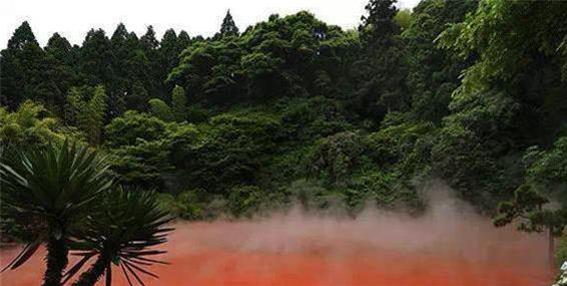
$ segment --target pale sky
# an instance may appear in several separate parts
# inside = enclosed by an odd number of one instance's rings
[[[237,25],[242,32],[248,26],[267,19],[269,15],[277,13],[283,16],[302,10],[308,10],[327,23],[337,25],[347,29],[357,26],[364,11],[364,7],[368,0],[197,0],[95,0],[0,0],[0,48],[5,48],[15,29],[25,20],[29,22],[38,41],[43,47],[54,32],[58,32],[73,44],[81,44],[87,32],[92,28],[103,28],[110,37],[119,22],[123,22],[129,31],[134,31],[139,36],[145,33],[147,25],[153,25],[159,40],[167,28],[173,28],[178,32],[183,29],[193,36],[200,35],[209,36],[218,31],[226,10],[230,9]],[[420,0],[399,0],[398,6],[402,8],[413,8]]]

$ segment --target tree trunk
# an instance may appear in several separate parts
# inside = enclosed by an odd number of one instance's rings
[[[110,263],[110,262],[106,255],[100,254],[96,261],[86,272],[82,273],[77,281],[72,286],[93,286],[102,276],[104,274]]]
[[[50,237],[47,242],[47,252],[46,261],[47,267],[44,276],[43,286],[60,286],[62,278],[63,272],[67,266],[68,262],[68,251],[69,251],[64,238],[58,239]]]
[[[109,263],[107,264],[106,277],[106,286],[111,286],[112,280],[112,273],[111,264]]]

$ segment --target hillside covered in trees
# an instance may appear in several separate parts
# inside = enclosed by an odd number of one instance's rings
[[[357,30],[346,30],[323,22],[307,11],[287,16],[272,15],[266,20],[243,30],[228,12],[218,33],[209,38],[168,30],[159,41],[151,27],[140,37],[121,24],[111,34],[99,29],[90,30],[81,45],[71,45],[62,34],[54,34],[43,48],[35,39],[30,23],[23,22],[1,52],[0,137],[4,153],[22,146],[38,146],[67,138],[88,144],[110,158],[112,173],[121,184],[160,192],[160,205],[179,218],[195,220],[212,219],[219,216],[248,217],[262,211],[299,202],[307,209],[341,208],[354,215],[370,202],[384,208],[404,208],[417,215],[427,206],[418,195],[419,187],[434,179],[447,183],[458,195],[503,225],[518,220],[525,230],[541,231],[548,228],[560,236],[567,221],[565,207],[567,170],[567,1],[506,1],[502,0],[464,1],[423,0],[412,11],[396,9],[393,0],[370,0]],[[540,208],[548,201],[558,202],[555,209]],[[3,220],[3,232],[14,230],[9,221]]]

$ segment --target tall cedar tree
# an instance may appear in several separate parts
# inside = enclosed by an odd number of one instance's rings
[[[55,32],[48,42],[45,48],[45,59],[44,82],[45,80],[44,90],[50,94],[48,97],[52,100],[52,104],[48,104],[48,108],[63,118],[63,108],[65,105],[66,101],[65,97],[68,90],[72,85],[77,83],[77,79],[76,72],[74,68],[76,59],[75,52],[68,40]]]
[[[9,40],[7,49],[2,50],[0,66],[1,70],[0,95],[0,104],[8,107],[9,109],[14,110],[26,99],[37,99],[45,101],[45,98],[39,97],[35,97],[36,90],[43,80],[41,69],[44,63],[45,56],[43,51],[37,41],[27,20],[21,24],[15,31],[13,35]]]
[[[91,29],[87,34],[81,48],[80,58],[81,58],[79,66],[83,79],[83,83],[94,86],[94,85],[107,83],[113,81],[114,77],[113,68],[113,59],[112,46],[110,40],[102,29],[95,30]]]
[[[147,80],[143,82],[139,80],[135,82],[130,91],[130,97],[127,101],[129,104],[126,109],[145,110],[146,108],[146,104],[148,100],[148,95],[150,94],[161,97],[164,89],[163,84],[163,73],[160,68],[160,60],[159,49],[160,43],[157,39],[153,26],[149,25],[146,32],[140,39],[140,46],[143,53],[139,53],[144,56],[146,61],[146,65],[148,68],[146,71]]]
[[[220,30],[215,36],[216,39],[234,36],[238,36],[239,34],[239,30],[234,21],[232,16],[230,12],[230,10],[228,10],[224,19],[223,20]]]
[[[399,34],[400,28],[394,19],[399,10],[393,5],[398,1],[394,0],[371,0],[365,7],[365,9],[368,15],[361,17],[362,25],[358,27],[361,33],[361,37],[366,45],[369,47],[379,49],[393,45],[393,36]]]

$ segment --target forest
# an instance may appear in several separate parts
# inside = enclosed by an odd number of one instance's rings
[[[441,180],[484,215],[492,218],[497,226],[512,224],[527,232],[546,232],[561,238],[567,221],[567,22],[567,2],[563,1],[446,0],[422,0],[413,10],[398,10],[394,0],[370,0],[357,29],[347,30],[323,22],[307,11],[285,16],[275,15],[244,30],[228,11],[217,34],[208,38],[170,29],[158,40],[151,25],[143,35],[136,35],[121,24],[112,32],[90,29],[81,45],[73,45],[60,33],[55,33],[42,48],[32,32],[32,23],[22,22],[0,54],[0,153],[7,166],[15,153],[28,147],[41,148],[56,145],[94,151],[107,159],[109,175],[125,189],[140,191],[129,193],[118,191],[114,196],[134,196],[139,204],[150,205],[158,218],[166,214],[185,220],[241,219],[253,217],[274,209],[287,208],[298,203],[308,210],[341,210],[353,217],[369,204],[386,209],[402,209],[417,217],[428,207],[420,195],[420,187],[434,180]],[[0,225],[3,241],[29,240],[30,224],[5,208],[1,213]],[[558,255],[567,259],[567,243],[561,240]],[[12,170],[0,169],[3,176]],[[4,179],[2,184],[17,184]]]

